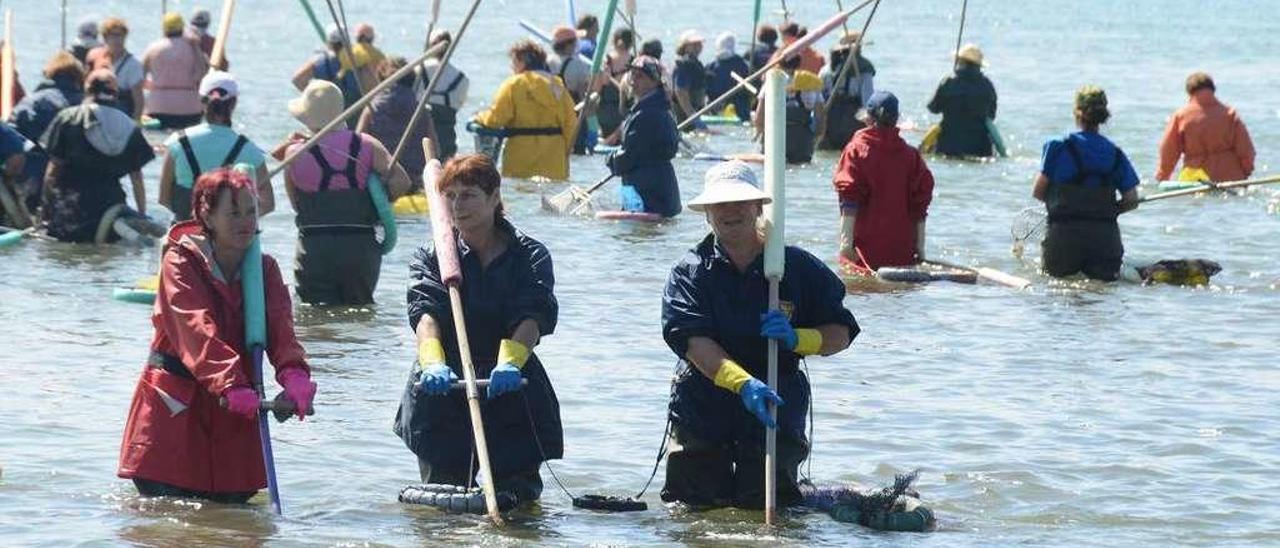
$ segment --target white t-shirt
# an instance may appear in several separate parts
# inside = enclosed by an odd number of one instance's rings
[[[469,78],[451,64],[446,64],[443,69],[441,77],[428,101],[431,105],[447,106],[456,110],[460,110],[467,100],[469,85]],[[425,77],[418,80],[415,84],[415,95],[420,96],[427,82],[435,73],[440,66],[440,59],[429,59],[423,63],[425,70]]]

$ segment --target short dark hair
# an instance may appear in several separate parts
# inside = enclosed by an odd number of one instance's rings
[[[1193,73],[1187,77],[1185,86],[1187,94],[1190,95],[1202,89],[1206,89],[1216,92],[1216,86],[1211,76],[1207,73],[1198,71]]]
[[[761,42],[768,44],[772,44],[778,40],[778,32],[776,28],[771,25],[765,24],[760,26],[757,32],[757,39]]]
[[[599,30],[599,21],[597,17],[590,14],[586,14],[579,18],[576,25],[576,28],[582,30],[595,29]]]
[[[799,24],[793,21],[784,24],[778,29],[783,37],[798,37],[801,32],[801,28]]]
[[[450,186],[457,184],[472,186],[480,189],[487,195],[493,195],[500,187],[502,177],[493,160],[484,154],[463,154],[452,157],[445,165],[440,176],[436,182],[437,190],[442,192]],[[495,212],[500,215],[503,213],[503,206],[500,201]]]
[[[622,28],[614,30],[612,40],[615,45],[621,43],[621,49],[629,49],[633,47],[634,43],[634,34],[632,30],[628,28]]]

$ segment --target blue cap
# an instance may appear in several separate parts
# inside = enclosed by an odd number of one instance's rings
[[[890,92],[881,90],[873,93],[867,102],[866,109],[869,115],[876,120],[885,120],[896,119],[899,114],[899,102],[896,96]]]

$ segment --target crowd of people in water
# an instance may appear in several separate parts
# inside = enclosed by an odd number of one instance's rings
[[[680,33],[670,62],[659,39],[639,43],[629,27],[604,36],[594,15],[549,32],[549,49],[529,39],[509,47],[510,74],[474,119],[457,117],[473,95],[468,75],[439,49],[409,76],[382,88],[360,113],[307,148],[305,143],[409,62],[379,50],[374,27],[330,28],[324,50],[303,62],[291,76],[299,95],[287,104],[298,130],[267,147],[232,129],[241,90],[225,56],[214,59],[209,12],[200,9],[187,21],[176,12],[164,15],[161,35],[136,56],[128,48],[129,24],[116,17],[80,24],[73,46],[51,55],[34,90],[16,90],[12,117],[0,125],[6,227],[33,227],[60,241],[108,243],[133,230],[163,239],[151,351],[129,410],[118,470],[144,495],[174,495],[243,502],[266,484],[254,417],[260,412],[244,330],[241,269],[261,217],[278,208],[267,161],[298,157],[283,170],[284,193],[296,215],[297,241],[293,288],[302,303],[357,306],[372,302],[382,264],[378,207],[369,197],[371,184],[384,185],[391,200],[421,190],[428,157],[415,143],[430,137],[444,169],[434,183],[449,204],[466,282],[461,288],[473,362],[488,384],[485,415],[496,487],[527,502],[543,491],[539,465],[564,453],[559,403],[535,348],[556,329],[558,310],[550,249],[520,229],[503,207],[502,178],[570,179],[570,155],[600,154],[611,173],[619,177],[622,209],[671,217],[687,209],[703,214],[712,232],[676,262],[663,293],[662,334],[683,365],[672,391],[664,500],[700,506],[761,507],[764,429],[778,429],[779,501],[802,503],[798,467],[807,455],[808,380],[798,365],[806,356],[839,354],[859,335],[859,325],[843,304],[845,284],[821,259],[797,247],[787,247],[779,310],[769,310],[759,221],[769,200],[750,165],[734,159],[707,169],[701,194],[684,204],[673,164],[685,133],[705,130],[703,107],[728,95],[715,114],[764,131],[764,102],[749,77],[772,64],[785,73],[786,162],[809,163],[817,150],[841,151],[831,179],[840,213],[839,256],[869,269],[917,264],[925,259],[925,225],[935,183],[926,157],[900,135],[898,97],[875,86],[876,67],[863,53],[861,34],[846,32],[825,55],[812,47],[790,48],[809,31],[796,22],[760,26],[746,51],[729,32],[718,34],[710,56],[698,31]],[[1049,275],[1116,280],[1124,252],[1116,217],[1137,207],[1139,175],[1125,153],[1099,131],[1110,116],[1105,90],[1085,84],[1074,97],[1075,131],[1046,143],[1032,194],[1045,203],[1048,222],[1042,266]],[[470,485],[475,465],[464,394],[449,390],[461,363],[450,298],[432,245],[414,252],[406,311],[418,348],[396,421],[396,432],[417,458],[423,482]],[[1187,104],[1176,110],[1161,140],[1155,179],[1201,177],[1211,181],[1248,179],[1255,166],[1249,134],[1236,112],[1216,98],[1214,79],[1197,71],[1186,80]],[[954,73],[941,80],[927,108],[942,117],[932,152],[947,157],[991,158],[997,95],[980,48],[969,43],[956,52]],[[294,333],[290,292],[274,258],[262,257],[268,356],[286,396],[304,418],[317,390],[304,352]],[[174,214],[172,227],[154,226],[141,170],[161,156],[158,204]],[[459,123],[505,139],[500,154],[459,153]],[[764,384],[768,341],[781,347],[777,388]],[[430,110],[400,143],[424,93]],[[428,35],[428,47],[452,44],[452,33],[440,29]],[[120,181],[127,175],[132,186],[132,208]],[[598,74],[589,59],[606,47]],[[146,135],[169,131],[155,148]]]

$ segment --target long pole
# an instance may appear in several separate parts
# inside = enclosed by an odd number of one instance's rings
[[[423,48],[424,50],[430,46],[430,41],[431,39],[438,21],[441,3],[441,0],[432,0],[430,11],[429,20],[427,28],[427,33]]]
[[[438,83],[448,62],[469,25],[480,4],[481,0],[474,0],[456,36],[450,41],[449,46],[442,57],[436,71],[428,81],[424,89],[414,112],[404,130],[391,158],[390,165],[394,166],[402,156],[408,140],[426,107],[428,100]]]
[[[61,0],[60,10],[61,28],[61,49],[66,49],[67,45],[67,0]]]
[[[294,161],[318,143],[320,139],[344,123],[348,118],[357,113],[373,100],[374,96],[379,92],[394,84],[400,79],[411,73],[416,65],[420,64],[429,56],[439,52],[443,49],[443,44],[435,44],[414,61],[398,70],[376,86],[340,115],[324,126],[307,140],[303,145],[287,156],[269,172],[268,178],[276,176]]]
[[[210,57],[210,70],[218,70],[222,65],[225,59],[225,52],[227,40],[236,4],[236,0],[224,0],[218,31]]]
[[[874,5],[855,43],[849,45],[849,49],[834,84],[830,95],[823,106],[823,114],[821,131],[816,132],[818,139],[822,139],[828,123],[826,116],[835,100],[839,94],[845,94],[849,71],[851,67],[859,75],[856,58],[866,34],[880,4],[880,0],[876,0]]]
[[[751,47],[749,51],[750,59],[748,59],[748,65],[749,67],[753,65],[756,56],[757,38],[762,5],[762,0],[754,0],[753,21],[750,34],[751,38]]]
[[[842,24],[850,16],[876,1],[877,0],[866,0],[861,4],[848,11],[837,14],[803,37],[794,42],[765,65],[716,99],[688,117],[678,125],[678,129],[684,129],[700,116],[721,106],[740,90],[744,88],[747,82],[757,80],[769,70],[788,58],[795,55]]]
[[[429,139],[423,139],[422,146],[428,161],[423,173],[424,191],[428,200],[437,260],[441,280],[448,288],[454,325],[462,367],[477,459],[486,482],[482,485],[488,515],[495,524],[502,525],[503,521],[498,508],[482,414],[480,408],[480,398],[468,338],[463,305],[459,288],[462,281],[462,273],[456,247],[456,240],[448,202],[444,200],[436,185],[442,171],[440,163],[434,159],[433,146]]]
[[[785,134],[786,130],[785,109],[785,76],[779,69],[769,72],[765,81],[765,190],[772,198],[771,203],[765,206],[766,229],[767,233],[764,254],[764,270],[769,286],[769,310],[779,310],[779,286],[785,270]],[[765,483],[765,516],[767,525],[775,525],[777,521],[777,429],[766,427]],[[770,389],[777,391],[778,361],[778,341],[771,338],[768,342],[767,382]],[[776,425],[777,415],[776,405],[769,403],[770,420]]]
[[[324,31],[323,27],[320,23],[313,9],[310,5],[309,0],[298,0],[322,43],[327,42],[327,38]]]
[[[601,70],[604,57],[607,48],[600,43],[602,38],[606,40],[612,30],[613,23],[617,9],[618,0],[609,0],[600,32],[597,37],[590,73],[589,82],[593,82]],[[577,138],[579,130],[585,119],[592,114],[599,99],[599,94],[592,92],[584,103],[583,108],[579,110],[576,122],[572,128],[566,150],[566,156],[572,154]]]
[[[0,85],[4,87],[0,92],[0,120],[9,120],[14,106],[14,91],[16,76],[12,24],[12,8],[6,8],[4,12],[4,44],[3,49],[0,53],[0,61],[3,65],[3,73],[0,77]]]
[[[963,0],[962,9],[958,33],[957,36],[955,48],[953,51],[953,70],[959,66],[958,54],[961,46],[967,12],[967,0]]]

